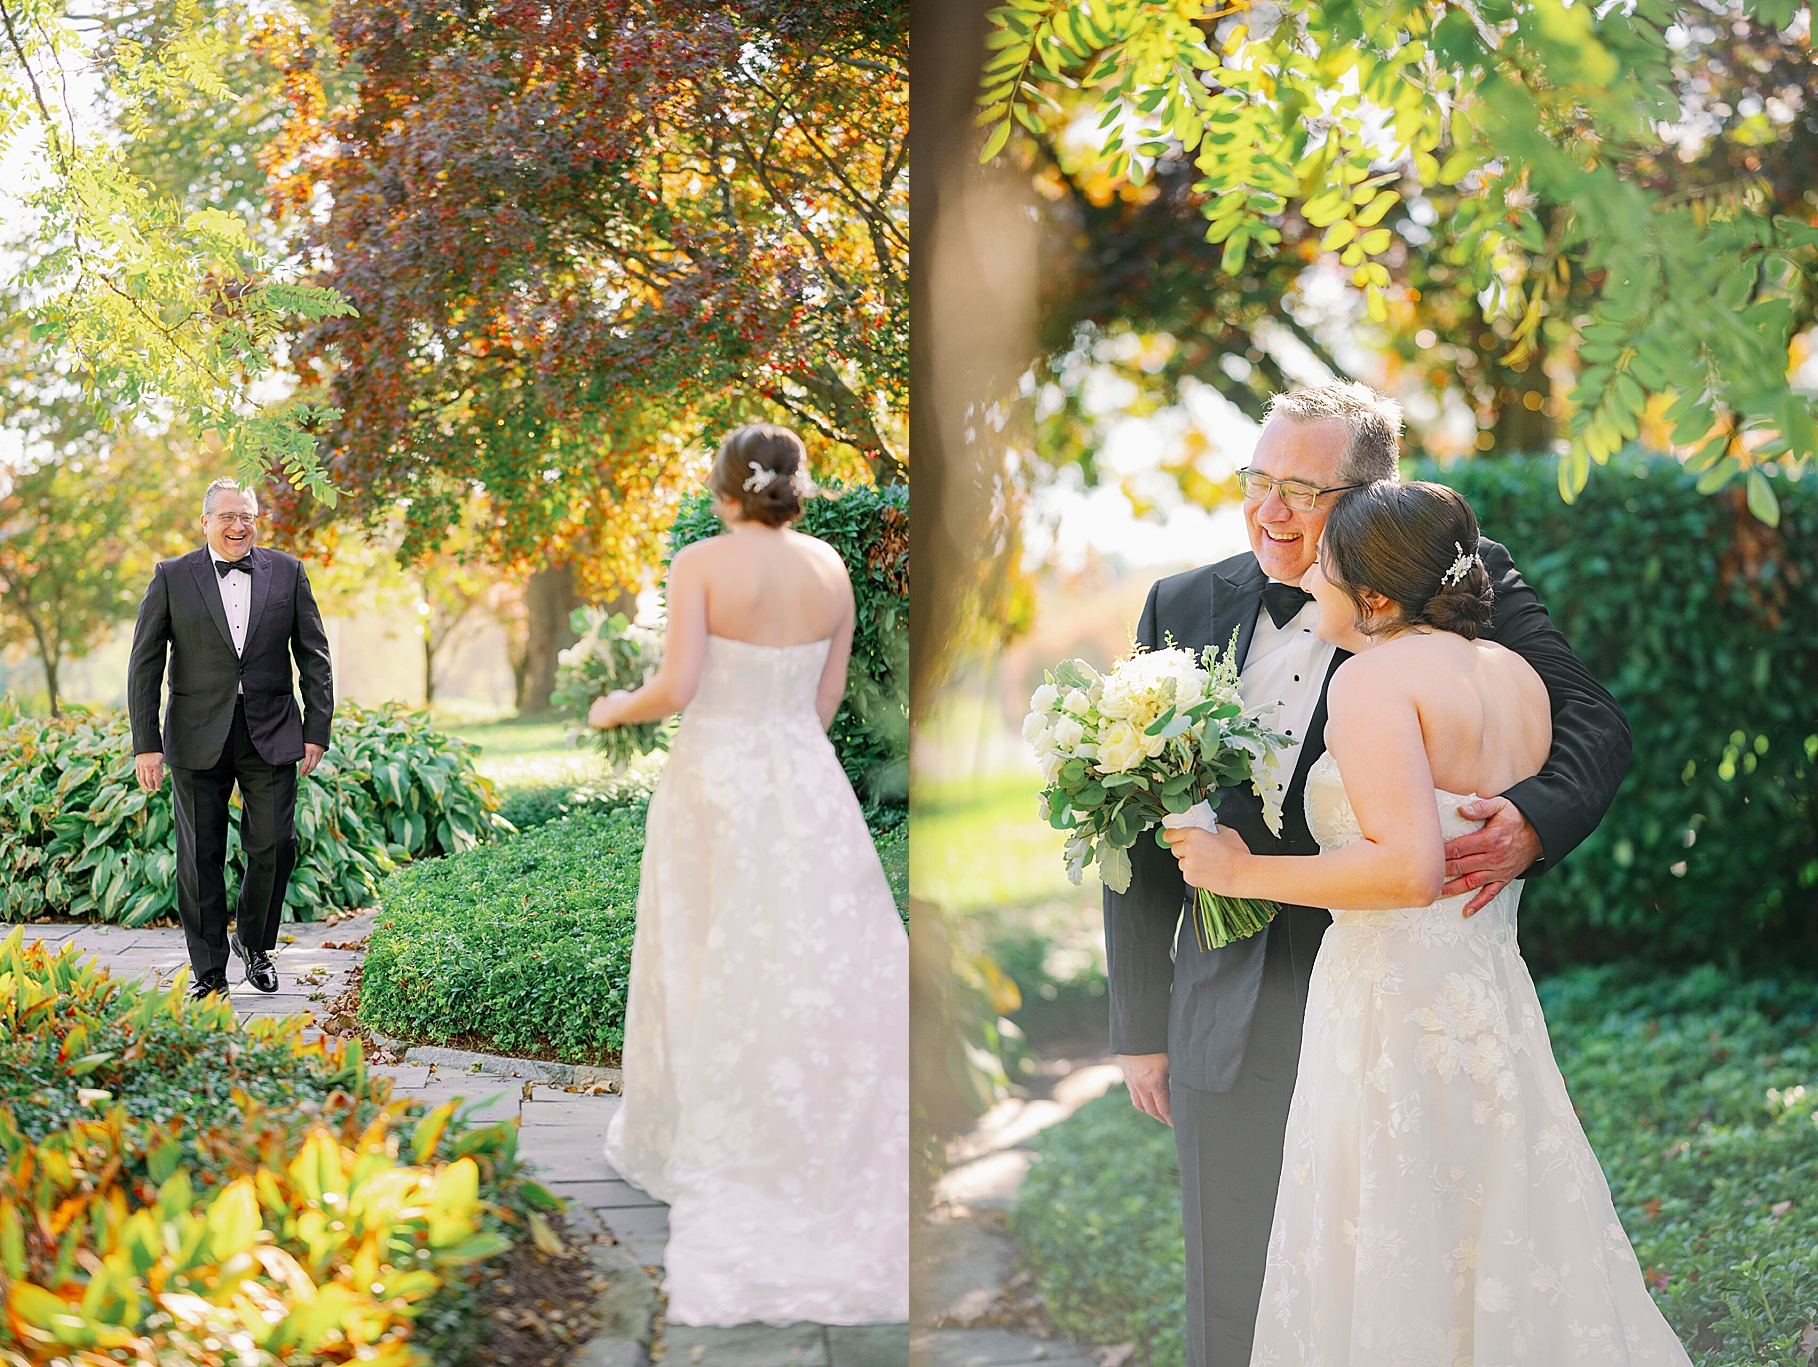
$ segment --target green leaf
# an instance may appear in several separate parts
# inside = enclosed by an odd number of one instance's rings
[[[1007,118],[989,135],[980,151],[979,158],[980,163],[988,163],[1002,151],[1008,139],[1011,125]]]
[[[1746,484],[1747,505],[1751,513],[1761,522],[1769,527],[1776,527],[1779,522],[1779,502],[1774,490],[1767,478],[1759,470],[1750,470],[1748,474]]]

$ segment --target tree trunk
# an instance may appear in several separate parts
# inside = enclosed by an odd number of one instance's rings
[[[1544,352],[1537,349],[1528,359],[1514,367],[1492,366],[1491,373],[1497,386],[1497,410],[1493,433],[1494,449],[1501,453],[1540,456],[1551,454],[1556,427],[1548,408],[1551,397],[1550,382],[1543,365]]]
[[[429,626],[425,624],[423,632],[424,678],[424,706],[426,710],[433,705],[435,694],[435,660],[437,645]]]
[[[527,632],[524,670],[519,680],[518,711],[521,717],[546,717],[551,715],[550,696],[554,688],[558,653],[578,639],[570,624],[570,615],[581,603],[576,591],[573,564],[567,563],[539,570],[531,575],[526,586]]]
[[[60,715],[59,702],[59,677],[60,651],[50,642],[36,617],[28,611],[24,615],[32,631],[46,682],[49,710],[51,717],[56,718]]]

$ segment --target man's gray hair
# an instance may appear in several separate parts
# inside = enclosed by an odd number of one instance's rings
[[[1399,450],[1403,422],[1401,406],[1393,399],[1359,382],[1335,382],[1298,388],[1271,398],[1268,417],[1284,416],[1303,424],[1337,421],[1345,425],[1350,439],[1338,474],[1339,482],[1366,484],[1397,479]]]
[[[225,477],[215,479],[206,489],[203,501],[203,514],[212,513],[215,496],[218,492],[226,491],[233,492],[243,492],[257,501],[256,491],[250,486],[243,488],[237,480]]]

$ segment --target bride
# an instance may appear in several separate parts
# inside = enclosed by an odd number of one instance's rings
[[[852,590],[842,560],[826,543],[790,530],[808,487],[803,444],[787,429],[754,423],[725,437],[709,480],[726,534],[686,547],[673,558],[667,588],[667,645],[660,670],[642,689],[595,700],[589,722],[607,728],[685,711],[647,815],[623,1057],[625,1097],[608,1125],[605,1157],[623,1176],[670,1205],[665,1282],[669,1321],[684,1324],[901,1322],[908,1318],[907,938],[858,804],[826,735],[843,696],[855,615]]]
[[[1689,1364],[1688,1357],[1652,1300],[1553,1058],[1534,986],[1516,945],[1517,880],[1469,920],[1459,914],[1469,894],[1441,900],[1444,842],[1476,827],[1456,810],[1479,794],[1496,794],[1540,770],[1552,738],[1547,688],[1521,656],[1475,636],[1491,615],[1491,585],[1479,559],[1477,520],[1459,494],[1440,485],[1380,483],[1342,497],[1328,516],[1316,563],[1303,581],[1320,608],[1319,636],[1354,654],[1331,677],[1326,752],[1308,773],[1305,802],[1319,856],[1252,856],[1234,833],[1168,833],[1188,883],[1225,893],[1335,909],[1313,972],[1251,1363],[1416,1367],[1565,1362]]]

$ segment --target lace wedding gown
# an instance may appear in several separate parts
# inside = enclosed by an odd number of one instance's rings
[[[1465,894],[1418,909],[1336,913],[1315,961],[1251,1367],[1494,1367],[1575,1363],[1688,1364],[1690,1360],[1652,1300],[1554,1060],[1536,993],[1516,942],[1517,880],[1469,920],[1461,917]],[[1306,806],[1311,830],[1326,852],[1363,838],[1334,761],[1327,753],[1308,771]],[[1469,796],[1436,790],[1443,834],[1449,840],[1481,826],[1456,814]]]
[[[693,1325],[807,1321],[840,1324],[904,1321],[908,1316],[908,979],[906,934],[856,800],[816,714],[814,701],[830,642],[770,648],[710,635],[699,690],[686,710],[649,809],[629,989],[622,1102],[608,1125],[605,1157],[624,1177],[670,1205],[665,1284],[670,1321]]]

